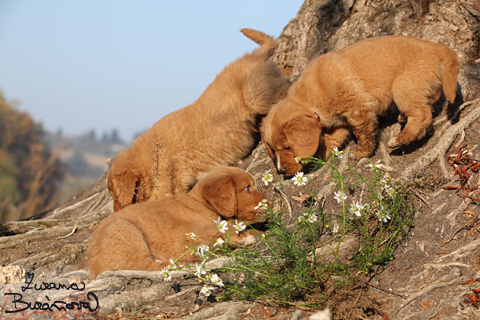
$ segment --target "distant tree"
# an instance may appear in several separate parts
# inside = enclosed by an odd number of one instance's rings
[[[56,156],[43,141],[44,131],[40,123],[35,123],[27,113],[19,111],[15,102],[6,102],[2,92],[0,93],[0,221],[29,217],[52,206],[58,190],[58,182],[63,178],[64,167]]]
[[[79,151],[75,151],[73,154],[72,158],[66,163],[69,168],[70,173],[75,176],[80,176],[85,174],[87,170],[88,164],[84,157],[83,156]]]
[[[111,143],[114,144],[120,144],[124,143],[121,139],[119,135],[118,130],[114,128],[112,131],[111,136]]]
[[[109,134],[106,132],[103,133],[101,141],[104,143],[109,144],[124,144],[124,142],[120,137],[117,129],[113,128],[115,129],[112,129],[111,133]]]
[[[87,134],[89,140],[92,141],[96,141],[96,133],[94,129],[91,129]]]

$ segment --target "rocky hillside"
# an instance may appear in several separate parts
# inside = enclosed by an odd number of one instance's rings
[[[276,208],[281,210],[283,224],[291,229],[308,209],[320,213],[318,243],[327,243],[314,252],[323,259],[318,264],[331,264],[332,259],[346,268],[360,259],[357,252],[367,252],[365,239],[373,239],[384,232],[387,236],[379,243],[372,242],[373,251],[391,248],[384,256],[375,258],[356,273],[319,274],[316,289],[287,303],[272,302],[268,294],[255,301],[235,301],[219,302],[197,294],[203,286],[193,277],[184,278],[182,272],[172,272],[173,282],[165,282],[158,272],[132,271],[108,271],[91,281],[85,268],[88,241],[99,222],[112,212],[112,201],[105,184],[105,175],[85,192],[33,220],[12,222],[2,226],[0,241],[0,295],[1,317],[42,319],[51,312],[60,317],[61,311],[27,311],[7,315],[5,308],[12,308],[15,298],[18,308],[27,307],[19,300],[48,302],[45,295],[52,301],[83,301],[83,309],[65,312],[67,318],[99,319],[108,318],[255,319],[304,319],[317,309],[330,308],[333,319],[473,319],[479,318],[476,289],[480,287],[476,280],[480,278],[479,195],[480,173],[476,167],[480,159],[480,2],[476,0],[343,0],[307,0],[279,37],[274,60],[295,80],[313,58],[320,54],[340,49],[367,37],[384,35],[403,34],[447,44],[458,53],[461,63],[457,99],[449,114],[441,100],[435,113],[434,123],[425,138],[407,147],[391,151],[386,144],[401,128],[394,113],[382,119],[377,149],[373,158],[356,162],[345,156],[331,161],[335,171],[327,164],[307,175],[309,183],[301,187],[273,172],[274,166],[261,142],[249,158],[239,162],[237,166],[253,174],[260,190],[276,203]],[[377,219],[373,213],[362,221],[369,224],[366,229],[335,199],[341,177],[348,203],[364,201],[368,193],[354,177],[370,177],[373,171],[392,188],[404,192],[398,201],[406,201],[400,218],[410,221],[389,234],[386,227],[399,222],[395,217]],[[33,283],[48,283],[41,289],[22,289],[34,275]],[[261,178],[268,169],[275,177],[272,183],[262,185]],[[70,286],[61,290],[45,291],[49,283]],[[88,311],[97,305],[90,293],[98,297],[100,308],[93,313]],[[346,220],[358,229],[348,232]],[[346,153],[355,146],[352,140],[345,148]],[[5,293],[15,293],[23,295],[8,295],[8,302]],[[73,292],[73,284],[81,289]]]

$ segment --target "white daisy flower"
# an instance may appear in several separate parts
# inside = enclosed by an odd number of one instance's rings
[[[267,201],[268,201],[267,199],[263,199],[262,201],[258,203],[258,205],[253,209],[258,210],[256,209],[264,210],[268,210],[268,206]]]
[[[175,262],[173,258],[170,258],[169,261],[170,264],[169,267],[170,270],[174,270],[178,268],[178,267]]]
[[[306,221],[310,223],[314,223],[317,222],[318,218],[316,214],[310,214],[306,220]]]
[[[207,287],[206,284],[200,291],[200,293],[207,297],[211,295],[212,294],[210,290],[214,288],[210,287]]]
[[[303,172],[299,172],[291,179],[294,180],[294,184],[300,186],[306,185],[306,184],[308,181],[307,177],[302,176],[305,174]]]
[[[372,171],[376,169],[381,170],[386,170],[387,167],[383,164],[379,163],[381,162],[381,160],[377,160],[379,161],[369,164],[368,164],[365,166],[371,168]]]
[[[206,274],[206,272],[203,268],[203,263],[199,265],[196,262],[195,266],[196,270],[194,274],[195,276],[200,277],[205,274]]]
[[[338,233],[339,229],[339,225],[336,223],[333,228],[333,233]]]
[[[171,281],[171,279],[172,279],[170,274],[167,268],[165,268],[160,271],[163,277],[164,277],[164,281]]]
[[[361,212],[365,207],[365,205],[363,205],[358,202],[351,204],[351,208],[349,208],[349,210],[352,214],[357,216],[359,217],[361,216]]]
[[[343,151],[339,151],[337,147],[336,146],[333,150],[335,157],[339,157],[337,158],[342,159],[343,153]]]
[[[347,198],[347,197],[340,189],[338,192],[334,192],[334,198],[338,201],[336,202],[341,203],[343,199],[344,202]]]
[[[209,251],[209,247],[203,244],[200,244],[197,248],[197,250],[196,255],[200,257],[200,258],[204,258],[205,254],[205,253]]]
[[[391,189],[391,186],[387,183],[386,179],[381,179],[380,182],[380,186],[381,188],[386,190]]]
[[[389,219],[390,221],[391,219],[391,217],[388,212],[386,212],[385,208],[381,205],[379,209],[376,212],[376,214],[380,221],[384,221],[382,222],[387,223]]]
[[[238,223],[236,219],[235,221],[235,225],[234,225],[236,233],[238,234],[242,231],[246,229],[246,225],[242,222]]]
[[[223,220],[219,217],[217,221],[213,220],[217,227],[221,233],[225,233],[228,230],[227,221]]]
[[[213,246],[218,246],[216,245],[221,246],[222,246],[225,241],[223,239],[219,238],[217,240]]]
[[[197,236],[192,232],[185,234],[187,237],[187,239],[192,241],[196,239]]]
[[[309,215],[308,213],[301,213],[301,216],[297,219],[298,223],[299,223],[305,220]]]
[[[221,280],[217,274],[213,274],[210,278],[210,281],[214,284],[219,286],[222,287],[224,286],[222,278]]]
[[[263,173],[262,180],[267,187],[268,185],[268,183],[273,181],[273,175],[270,174],[271,169],[269,170],[268,170]]]

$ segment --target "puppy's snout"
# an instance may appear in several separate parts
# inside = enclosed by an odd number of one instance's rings
[[[280,174],[285,174],[286,170],[285,168],[277,168],[277,172]]]

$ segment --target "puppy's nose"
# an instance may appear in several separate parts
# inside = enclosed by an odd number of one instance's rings
[[[286,169],[284,168],[277,168],[277,172],[280,174],[284,174],[286,171]]]

